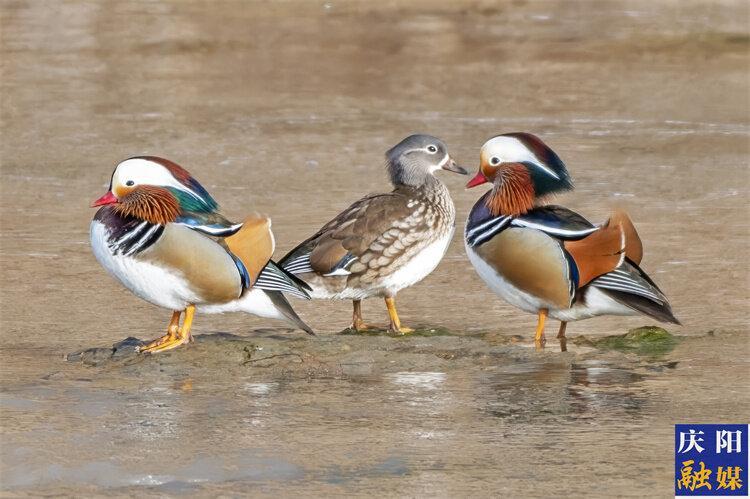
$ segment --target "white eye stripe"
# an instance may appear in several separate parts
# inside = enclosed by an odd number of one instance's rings
[[[400,155],[403,156],[417,152],[424,152],[430,154],[436,154],[440,150],[437,146],[433,145],[428,145],[430,146],[411,149],[405,151]],[[430,147],[434,147],[436,149],[433,151],[429,150]]]
[[[431,144],[425,147],[415,148],[416,149],[411,149],[403,153],[404,155],[409,154],[415,152],[425,152],[429,154],[436,154],[439,150],[440,149],[436,146]],[[435,148],[432,151],[431,148]]]
[[[554,178],[559,180],[560,178],[556,173],[547,167],[542,164],[536,162],[532,162],[533,165],[541,169],[545,172],[547,173]]]
[[[493,138],[486,142],[482,149],[492,158],[497,157],[502,162],[518,162],[531,164],[558,180],[560,179],[559,175],[547,166],[530,150],[519,140],[515,137],[503,136],[499,136]],[[501,151],[503,154],[496,154]]]
[[[194,197],[200,199],[199,196],[187,187],[175,179],[171,172],[161,165],[152,161],[141,158],[131,158],[120,163],[117,167],[113,175],[112,182],[113,188],[117,185],[128,185],[127,182],[131,181],[138,184],[172,187],[187,193]]]

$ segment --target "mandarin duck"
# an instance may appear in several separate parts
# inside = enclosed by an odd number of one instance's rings
[[[109,191],[91,204],[99,208],[90,226],[90,237],[94,255],[102,266],[134,294],[150,303],[174,311],[166,334],[140,348],[140,352],[161,353],[193,340],[190,332],[195,312],[212,313],[242,311],[266,318],[280,319],[313,335],[312,330],[296,314],[282,292],[309,299],[306,285],[271,261],[275,243],[269,219],[258,215],[250,216],[242,223],[232,223],[217,211],[218,205],[201,184],[179,165],[162,158],[146,156],[130,158],[118,164],[112,175]],[[185,315],[182,327],[179,323],[183,311]]]
[[[362,319],[361,300],[372,297],[383,297],[389,314],[391,332],[402,334],[414,331],[401,324],[395,305],[395,297],[399,291],[420,281],[435,269],[447,250],[455,228],[455,208],[446,186],[433,175],[441,169],[466,175],[468,171],[455,164],[442,140],[426,135],[411,135],[386,152],[386,169],[394,189],[388,193],[368,195],[354,203],[280,260],[282,267],[298,276],[312,288],[312,298],[353,300],[352,328],[359,332],[369,328]]]
[[[625,212],[617,211],[602,225],[596,226],[577,213],[561,206],[543,204],[549,195],[572,189],[573,185],[566,167],[557,154],[537,137],[528,133],[508,133],[491,138],[481,147],[479,172],[466,186],[470,188],[489,182],[493,187],[476,202],[468,217],[464,236],[467,255],[478,274],[491,289],[511,305],[538,316],[535,338],[537,343],[543,342],[545,320],[548,316],[561,321],[558,338],[564,339],[567,322],[603,315],[630,315],[641,313],[660,321],[679,324],[665,295],[639,266],[643,252],[642,243],[631,220]]]

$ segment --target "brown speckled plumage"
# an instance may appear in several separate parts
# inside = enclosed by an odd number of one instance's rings
[[[433,174],[440,169],[462,174],[468,173],[451,158],[444,143],[435,137],[427,135],[410,135],[386,152],[386,170],[394,189],[390,193],[368,195],[354,203],[284,257],[280,263],[289,272],[296,274],[312,288],[312,298],[349,299],[353,301],[352,326],[357,332],[368,328],[361,315],[361,300],[377,296],[384,298],[390,321],[389,330],[404,335],[412,330],[401,325],[394,298],[399,291],[420,281],[436,268],[446,251],[455,227],[455,209],[447,188]]]
[[[455,209],[446,187],[438,180],[433,178],[429,186],[418,188],[407,186],[398,186],[392,193],[371,195],[354,203],[289,254],[309,252],[314,275],[306,274],[301,277],[313,285],[324,286],[334,293],[344,287],[357,288],[362,286],[377,285],[378,280],[387,277],[431,243],[452,233],[455,223]],[[346,256],[357,258],[348,266],[349,276],[326,276]]]

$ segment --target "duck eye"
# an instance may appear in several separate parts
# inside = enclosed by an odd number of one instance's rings
[[[428,152],[432,153],[432,154],[436,153],[438,149],[437,148],[435,145],[429,145],[427,148]]]
[[[500,164],[500,159],[497,157],[492,157],[490,160],[490,164],[493,166],[498,166],[496,165]]]
[[[136,183],[132,180],[127,180],[129,181],[126,181],[125,185],[128,186],[132,186]]]

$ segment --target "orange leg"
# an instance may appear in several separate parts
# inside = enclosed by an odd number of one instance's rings
[[[185,317],[182,328],[178,326],[181,312],[174,312],[166,335],[157,339],[138,349],[139,352],[157,353],[169,350],[186,343],[193,341],[192,336],[190,332],[195,310],[195,305],[189,305],[185,310]]]
[[[402,326],[396,310],[395,301],[395,297],[386,297],[385,300],[386,305],[389,315],[391,323],[390,324],[389,330],[396,333],[401,334],[405,334],[412,333],[414,330],[410,328]]]
[[[168,327],[168,336],[172,336],[172,337],[176,336],[179,332],[179,324],[180,318],[182,311],[174,311]]]
[[[546,340],[544,334],[545,321],[548,313],[548,309],[540,309],[538,313],[538,322],[535,334],[535,343],[538,345],[543,345]]]
[[[179,332],[179,322],[182,311],[174,311],[167,329],[167,333],[163,336],[158,338],[139,348],[139,351],[143,351],[148,348],[152,348],[162,344],[163,343],[172,340],[178,336]]]

